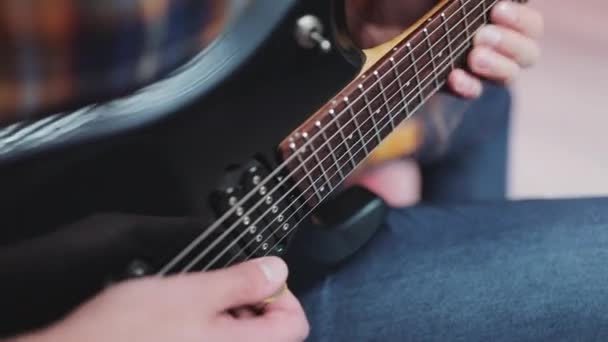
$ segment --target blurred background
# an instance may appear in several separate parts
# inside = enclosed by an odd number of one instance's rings
[[[593,196],[608,194],[608,107],[607,103],[608,87],[608,0],[532,0],[531,6],[538,8],[546,15],[546,34],[542,41],[543,57],[537,66],[524,72],[513,86],[514,101],[509,179],[509,192],[512,198],[540,198]]]

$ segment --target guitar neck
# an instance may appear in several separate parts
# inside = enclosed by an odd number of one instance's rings
[[[227,205],[231,207],[204,232],[162,269],[159,274],[164,275],[176,270],[185,273],[201,263],[206,271],[217,265],[220,259],[227,254],[234,254],[225,265],[249,259],[258,253],[267,254],[282,243],[289,233],[341,184],[398,125],[416,112],[443,86],[450,71],[458,66],[470,47],[472,37],[481,26],[488,22],[491,8],[499,0],[444,0],[415,30],[396,43],[337,95],[279,145],[279,151],[283,158],[282,164],[271,172],[251,181],[252,189],[241,199]],[[239,239],[250,231],[257,234],[254,244],[255,251],[246,255],[234,250],[237,241],[227,236],[240,230]],[[226,230],[200,253],[193,253],[220,225],[227,225]],[[220,254],[214,255],[210,252],[218,246],[222,246]],[[250,209],[246,210],[241,207],[245,202]],[[225,239],[228,245],[221,244]]]
[[[401,40],[302,126],[288,139],[283,142],[280,147],[284,160],[288,161],[288,167],[307,200],[308,206],[316,206],[330,192],[341,184],[345,179],[398,125],[416,112],[444,85],[450,72],[461,64],[472,43],[472,37],[480,27],[489,22],[490,12],[498,0],[451,0],[443,3],[414,31]]]

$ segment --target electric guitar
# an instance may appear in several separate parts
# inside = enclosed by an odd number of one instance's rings
[[[343,1],[260,0],[251,2],[239,21],[228,27],[215,43],[181,69],[160,82],[127,98],[0,130],[0,159],[2,224],[0,238],[0,337],[52,322],[111,282],[146,275],[160,276],[220,268],[260,256],[284,254],[299,226],[327,237],[314,247],[323,261],[335,262],[346,258],[367,241],[384,218],[385,205],[371,194],[356,188],[343,191],[342,182],[366,160],[391,158],[416,145],[416,133],[401,125],[442,88],[451,69],[462,65],[476,30],[489,21],[489,12],[498,0],[443,0],[398,37],[373,49],[360,51],[346,32]],[[168,219],[146,224],[148,217],[197,217],[194,223]],[[337,233],[323,235],[326,225],[338,225]],[[137,215],[136,224],[125,224],[129,218],[120,212]]]

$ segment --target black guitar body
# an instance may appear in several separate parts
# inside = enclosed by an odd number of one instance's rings
[[[174,88],[161,88],[154,93],[154,105],[146,112],[146,103],[112,104],[90,109],[85,115],[91,119],[77,130],[61,134],[32,125],[21,126],[14,137],[30,129],[33,134],[46,132],[57,137],[40,144],[18,145],[0,156],[0,203],[2,222],[0,232],[0,336],[42,326],[56,319],[103,288],[109,281],[156,272],[221,215],[223,193],[243,187],[248,172],[265,172],[277,163],[277,145],[357,75],[362,63],[362,56],[345,37],[342,22],[343,3],[323,1],[254,1],[246,12],[217,43],[204,52],[197,71],[183,70],[204,80],[204,87],[197,96],[184,95],[181,101],[163,96]],[[317,16],[325,26],[325,34],[332,43],[331,51],[302,47],[294,38],[297,20],[308,13]],[[362,190],[354,190],[348,201],[341,201],[343,217],[352,209],[374,211],[382,206]],[[320,260],[337,261],[354,251],[339,236],[332,236],[337,247],[324,257],[322,247],[314,250]],[[122,114],[114,119],[94,114],[113,107]],[[282,254],[286,247],[284,243],[277,246],[269,244],[272,254]],[[359,230],[353,241],[364,241],[371,232]],[[321,238],[323,229],[304,225]],[[175,108],[162,113],[154,110],[164,106]],[[0,132],[5,143],[7,133]]]

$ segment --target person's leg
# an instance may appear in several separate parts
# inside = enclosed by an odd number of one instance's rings
[[[608,338],[608,199],[589,200],[535,201],[504,203],[433,206],[422,206],[392,211],[383,230],[350,261],[327,276],[314,287],[299,294],[311,323],[311,341],[436,341],[593,340]]]

